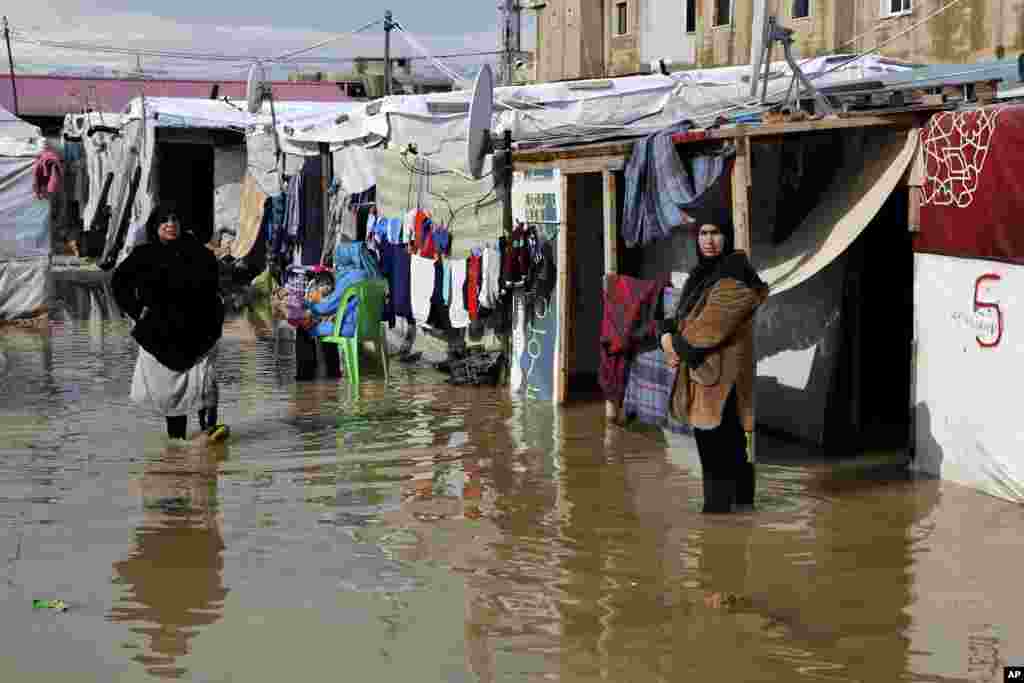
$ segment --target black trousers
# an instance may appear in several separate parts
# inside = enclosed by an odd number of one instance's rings
[[[308,381],[316,378],[318,365],[317,354],[317,345],[321,348],[324,360],[327,376],[331,378],[341,378],[339,349],[337,345],[329,343],[323,343],[304,329],[297,327],[295,340],[296,376],[296,381]]]
[[[187,438],[187,433],[188,415],[181,415],[183,416],[166,417],[167,429],[167,433],[169,438],[183,439]],[[198,413],[200,428],[204,430],[217,424],[217,407],[211,407],[209,408],[201,408]]]
[[[717,428],[709,430],[694,429],[705,484],[705,505],[717,508],[729,506],[733,503],[750,505],[754,502],[755,473],[753,464],[746,460],[746,437],[738,412],[736,392],[733,388],[724,406],[721,424]],[[708,500],[709,495],[717,500]]]

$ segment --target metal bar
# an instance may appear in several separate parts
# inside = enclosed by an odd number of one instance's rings
[[[11,83],[13,99],[13,115],[19,116],[19,108],[14,66],[11,45],[8,19],[6,15],[3,18],[3,25],[4,35],[9,63],[9,74]]]
[[[389,97],[392,93],[392,79],[391,68],[390,45],[390,34],[394,27],[392,20],[392,11],[388,10],[385,13],[384,31],[385,29],[385,53],[384,76],[385,80],[384,95]]]

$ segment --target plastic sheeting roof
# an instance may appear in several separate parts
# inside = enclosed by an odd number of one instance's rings
[[[492,132],[510,128],[515,142],[561,144],[649,134],[685,119],[708,123],[721,114],[757,110],[748,106],[750,66],[741,66],[653,75],[496,88]],[[401,148],[414,143],[419,154],[431,157],[447,168],[463,168],[468,121],[469,89],[455,92],[413,96],[394,96],[356,106],[345,118],[299,128],[278,126],[283,142],[295,149],[315,150],[317,143],[328,143],[335,149],[350,145],[374,146],[384,143]],[[905,72],[914,67],[910,64],[871,56],[822,76],[815,82],[823,87],[884,73]],[[788,89],[791,73],[784,62],[773,62],[770,72],[775,76],[768,84],[768,96],[783,94]],[[811,74],[824,73],[848,57],[834,56],[804,61],[804,70]]]
[[[39,128],[20,119],[4,108],[0,106],[0,156],[36,156],[43,150],[44,141]]]
[[[269,125],[272,119],[270,103],[264,103],[262,111],[253,115],[246,111],[244,101],[217,100],[193,98],[144,98],[134,98],[129,105],[124,121],[141,118],[143,105],[148,119],[155,117],[157,127],[199,128],[247,130],[251,127]],[[314,119],[318,121],[333,120],[355,108],[359,104],[352,102],[274,102],[274,113],[280,126]]]

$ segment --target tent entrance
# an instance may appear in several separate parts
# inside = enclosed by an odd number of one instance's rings
[[[174,203],[183,227],[193,232],[201,242],[206,243],[212,239],[214,227],[214,149],[212,144],[198,144],[174,141],[158,141],[156,153],[160,177],[158,196],[160,202],[169,201]]]
[[[567,401],[601,400],[602,394],[598,380],[600,364],[600,339],[603,314],[603,284],[605,271],[603,234],[602,175],[597,173],[568,174],[568,199],[572,208],[573,220],[566,221],[568,256],[569,262],[566,266],[568,274],[568,367]]]
[[[890,196],[851,249],[844,296],[842,350],[837,379],[831,419],[834,426],[832,444],[844,444],[858,452],[901,450],[908,447],[910,436],[910,400],[913,330],[913,262],[912,236],[908,228],[908,190],[901,185]]]

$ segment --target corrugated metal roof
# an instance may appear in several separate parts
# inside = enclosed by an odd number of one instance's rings
[[[24,75],[18,75],[16,81],[20,116],[49,116],[62,117],[66,114],[82,111],[83,107],[108,112],[122,112],[131,99],[139,96],[141,90],[149,97],[170,97],[209,98],[215,85],[219,85],[218,96],[242,100],[245,96],[245,81],[181,80],[150,80]],[[275,98],[281,101],[333,102],[352,100],[345,93],[343,84],[327,82],[276,81],[272,83]],[[0,105],[12,111],[14,107],[10,81],[6,77],[0,80]]]

